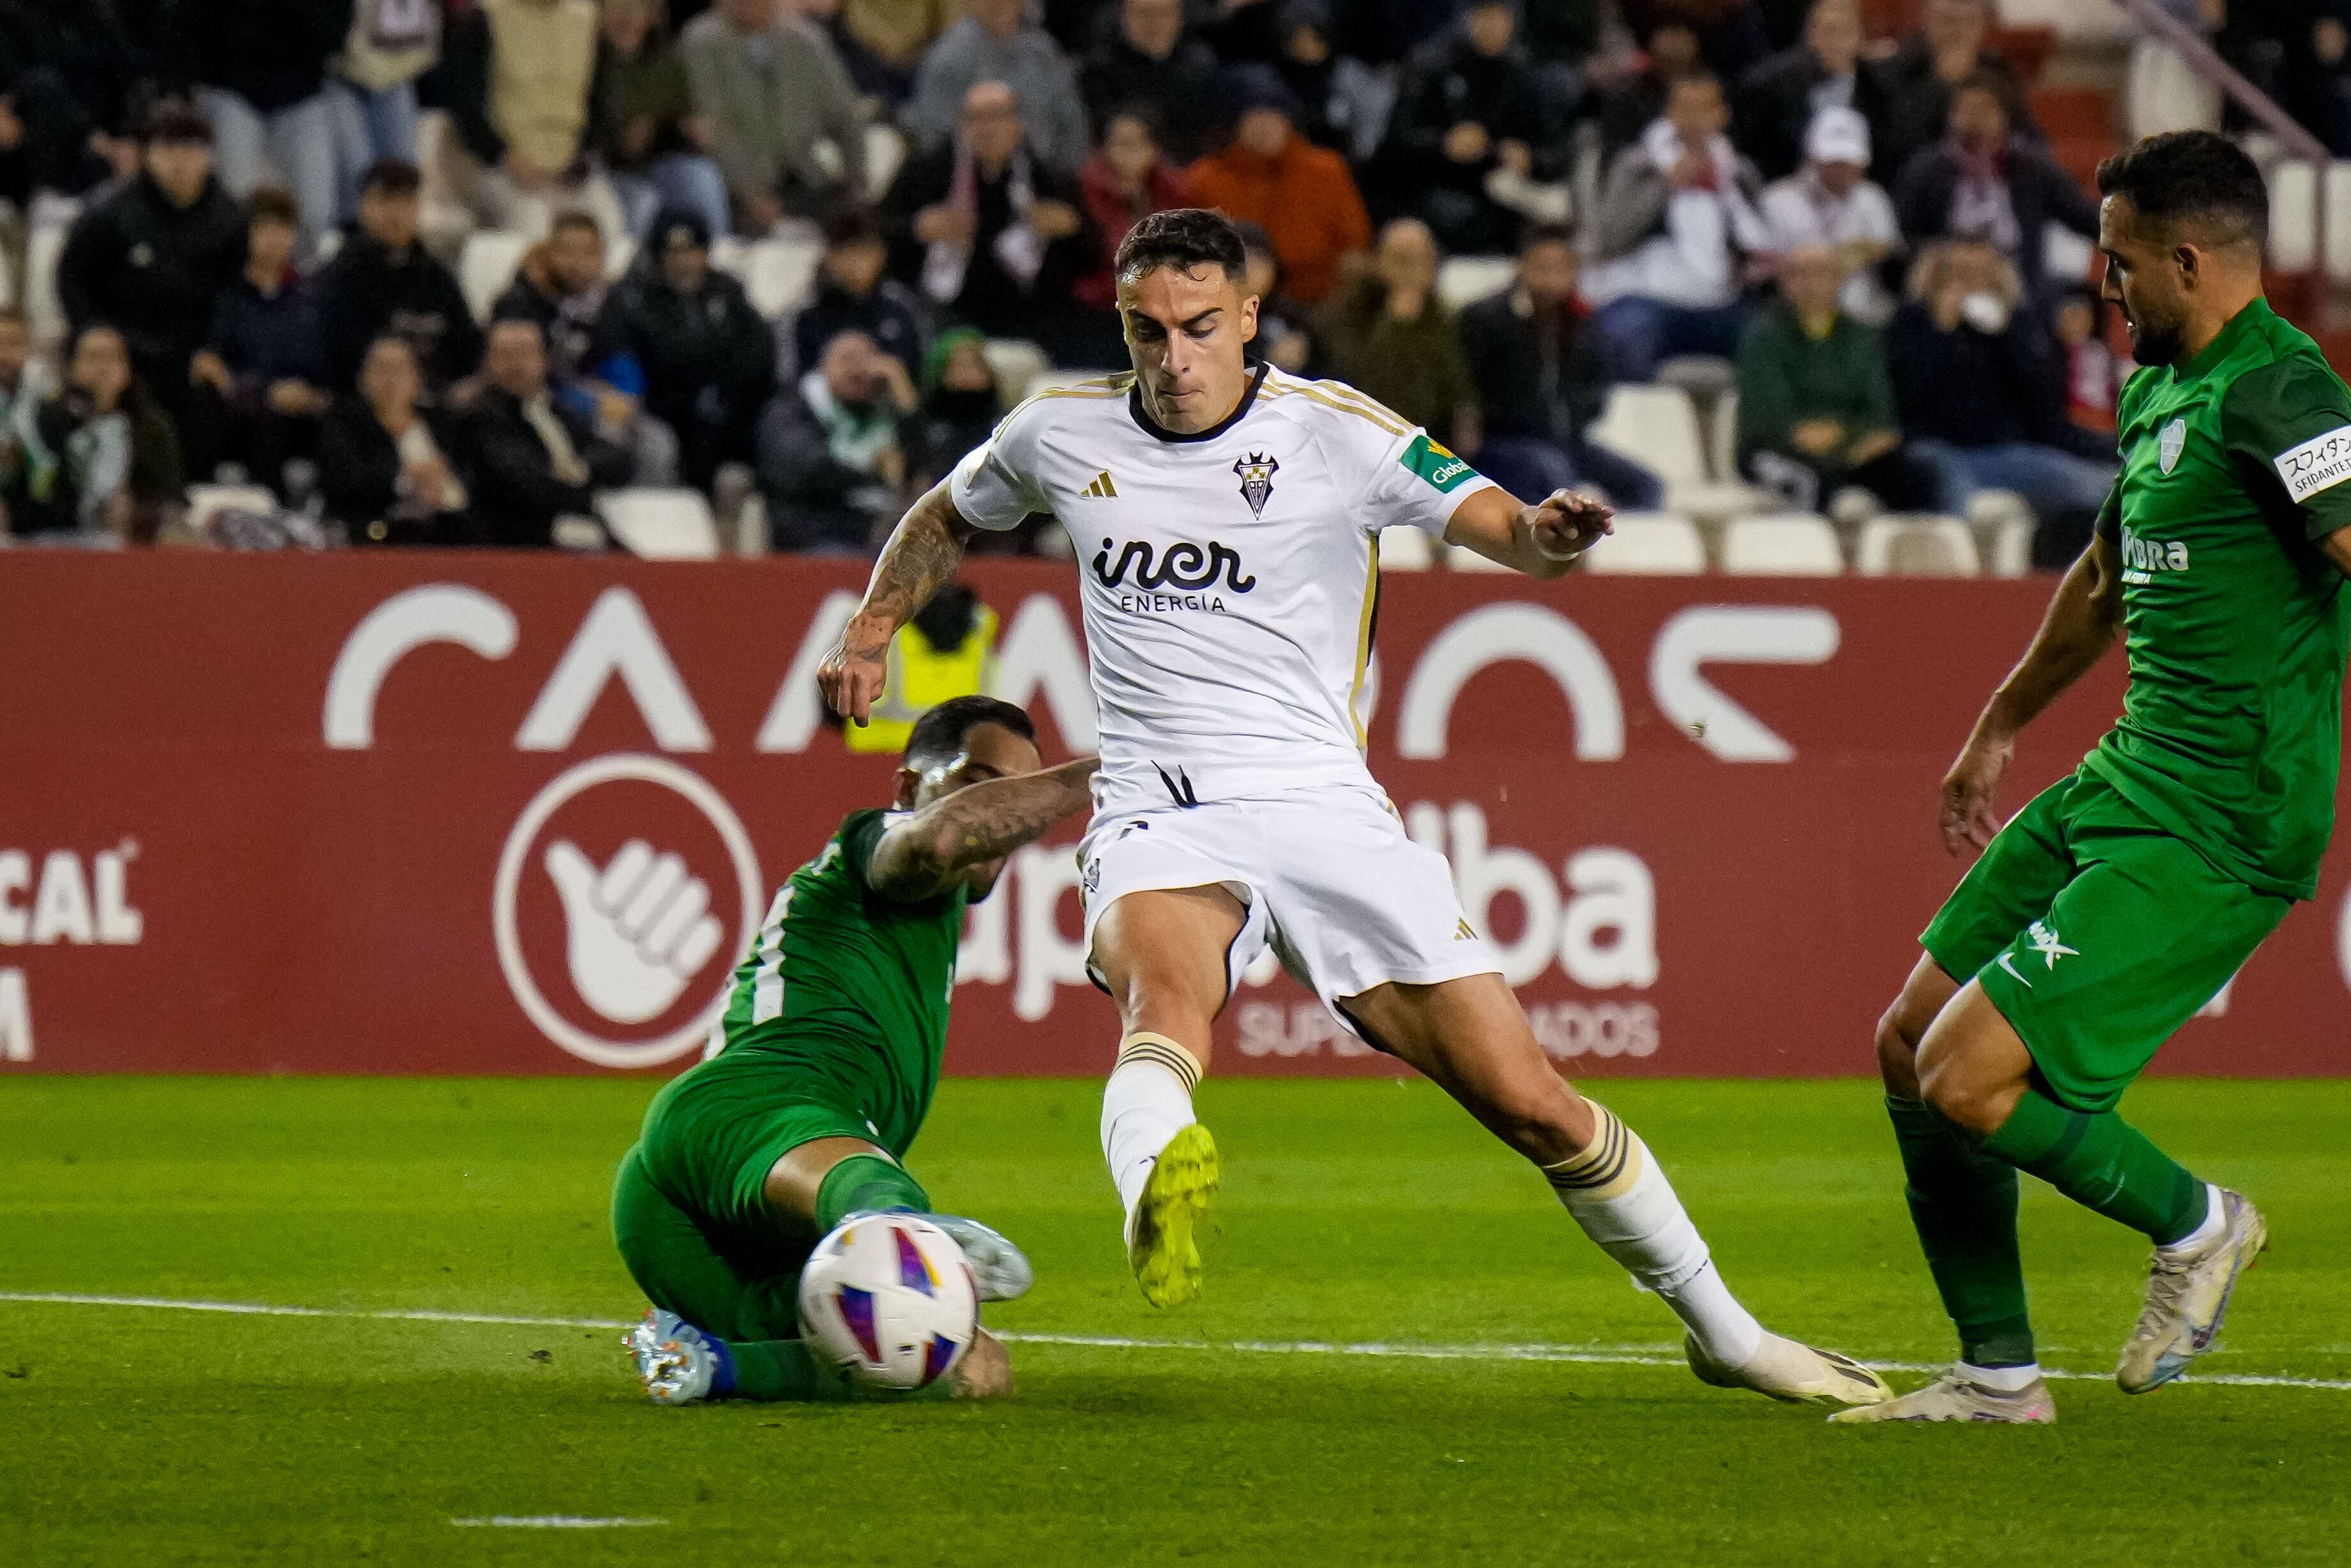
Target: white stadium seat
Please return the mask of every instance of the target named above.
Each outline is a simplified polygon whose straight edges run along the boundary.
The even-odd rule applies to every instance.
[[[867,169],[868,198],[877,201],[886,193],[905,160],[908,149],[905,139],[893,126],[878,122],[868,125],[865,132]]]
[[[1688,518],[1668,512],[1620,513],[1614,520],[1614,532],[1595,544],[1585,557],[1583,570],[1598,574],[1635,574],[1682,575],[1703,573],[1707,569],[1706,549],[1700,531]]]
[[[1739,574],[1802,576],[1837,576],[1845,570],[1842,551],[1834,526],[1823,517],[1808,513],[1776,513],[1739,517],[1730,522],[1722,536],[1721,566],[1725,572]]]
[[[2351,280],[2351,160],[2331,162],[2325,173],[2325,233],[2324,236],[2324,259],[2328,278],[2338,285]]]
[[[201,530],[213,516],[223,511],[238,510],[266,516],[275,514],[279,507],[276,497],[266,486],[253,485],[197,484],[189,486],[185,493],[186,506],[185,521],[190,528]]]
[[[498,296],[509,286],[528,247],[528,241],[520,234],[505,230],[477,230],[467,237],[459,256],[458,279],[462,292],[477,320],[486,322]]]
[[[47,345],[62,342],[67,327],[56,284],[57,270],[69,233],[65,225],[43,224],[29,230],[26,245],[26,276],[20,304],[26,315],[29,333],[37,344]]]
[[[596,497],[596,511],[621,546],[640,558],[662,559],[709,559],[721,554],[717,526],[706,502],[697,491],[681,488],[631,487],[604,492]]]
[[[1962,577],[1977,575],[1980,570],[1975,535],[1966,523],[1953,517],[1922,516],[1878,516],[1863,524],[1856,546],[1855,570],[1858,575]]]
[[[1409,525],[1394,525],[1380,530],[1377,545],[1379,562],[1382,571],[1416,571],[1428,570],[1435,562],[1435,547],[1430,536],[1419,528]]]
[[[1002,403],[1008,408],[1028,398],[1031,387],[1051,372],[1049,360],[1038,344],[1020,339],[989,339],[983,344],[983,353],[995,378]]]
[[[2269,244],[2269,265],[2278,271],[2290,274],[2308,271],[2318,253],[2315,212],[2317,173],[2310,162],[2288,158],[2269,172],[2269,190],[2272,212]]]
[[[1510,287],[1516,277],[1516,261],[1511,256],[1455,256],[1441,264],[1435,287],[1442,303],[1457,311],[1466,305]]]
[[[767,514],[763,497],[755,492],[745,498],[735,525],[734,553],[746,558],[758,558],[767,554],[768,548]]]
[[[812,294],[822,247],[820,241],[799,238],[769,237],[754,242],[741,251],[735,266],[725,267],[742,281],[756,310],[770,320],[800,308]]]
[[[1603,417],[1590,427],[1589,437],[1602,445],[1650,469],[1665,483],[1667,509],[1705,521],[1720,519],[1769,504],[1768,493],[1740,481],[1712,479],[1707,465],[1705,445],[1691,396],[1677,386],[1621,384],[1611,388]]]

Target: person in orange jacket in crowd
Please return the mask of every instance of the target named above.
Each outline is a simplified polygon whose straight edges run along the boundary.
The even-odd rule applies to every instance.
[[[1263,226],[1271,235],[1290,295],[1304,304],[1319,301],[1338,284],[1342,258],[1369,248],[1373,231],[1361,195],[1341,155],[1313,145],[1294,131],[1300,109],[1285,83],[1269,68],[1251,66],[1235,73],[1237,120],[1225,150],[1195,162],[1185,176],[1194,203]]]

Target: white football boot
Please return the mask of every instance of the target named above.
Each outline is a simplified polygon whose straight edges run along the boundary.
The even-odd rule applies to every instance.
[[[2270,1244],[2265,1223],[2258,1209],[2240,1194],[2220,1190],[2223,1219],[2220,1233],[2193,1252],[2176,1257],[2172,1249],[2159,1248],[2155,1250],[2144,1310],[2119,1359],[2116,1380],[2126,1394],[2146,1393],[2177,1377],[2214,1344],[2238,1280]]]
[[[1864,1407],[1893,1399],[1893,1391],[1875,1371],[1838,1353],[1820,1350],[1767,1332],[1761,1345],[1743,1365],[1734,1368],[1710,1359],[1702,1350],[1695,1335],[1685,1336],[1685,1353],[1691,1368],[1701,1381],[1717,1387],[1750,1389],[1782,1402]]]
[[[623,1346],[631,1354],[646,1393],[654,1403],[665,1406],[684,1406],[708,1399],[718,1364],[718,1354],[701,1331],[669,1311],[650,1309],[642,1321],[623,1335]]]
[[[2037,1377],[2026,1387],[2014,1391],[1999,1390],[1970,1380],[1960,1366],[1954,1365],[1928,1385],[1888,1402],[1836,1412],[1827,1418],[1838,1424],[1968,1422],[2006,1424],[2053,1424],[2056,1418],[2054,1405],[2046,1383]]]

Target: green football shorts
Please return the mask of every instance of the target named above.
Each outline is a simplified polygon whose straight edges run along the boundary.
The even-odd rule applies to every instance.
[[[2085,769],[2044,790],[1997,835],[1919,938],[1929,956],[1956,979],[1974,977],[2025,1044],[2052,1098],[2075,1110],[2111,1110],[2167,1039],[2223,988],[2291,908],[2292,900],[2255,890],[2222,873],[2189,843],[2156,826],[2099,776]]]
[[[639,1144],[646,1174],[670,1199],[724,1235],[760,1236],[774,1231],[764,1197],[764,1179],[778,1159],[799,1145],[824,1137],[851,1137],[879,1145],[875,1130],[823,1077],[757,1051],[735,1051],[699,1064],[664,1087],[648,1110]]]

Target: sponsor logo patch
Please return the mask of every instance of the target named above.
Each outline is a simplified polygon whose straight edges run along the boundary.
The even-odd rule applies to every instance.
[[[2299,503],[2351,477],[2351,425],[2345,424],[2276,456],[2274,466],[2293,499]]]
[[[1448,493],[1474,475],[1475,471],[1468,462],[1423,434],[1416,436],[1401,455],[1402,465],[1442,493]]]

